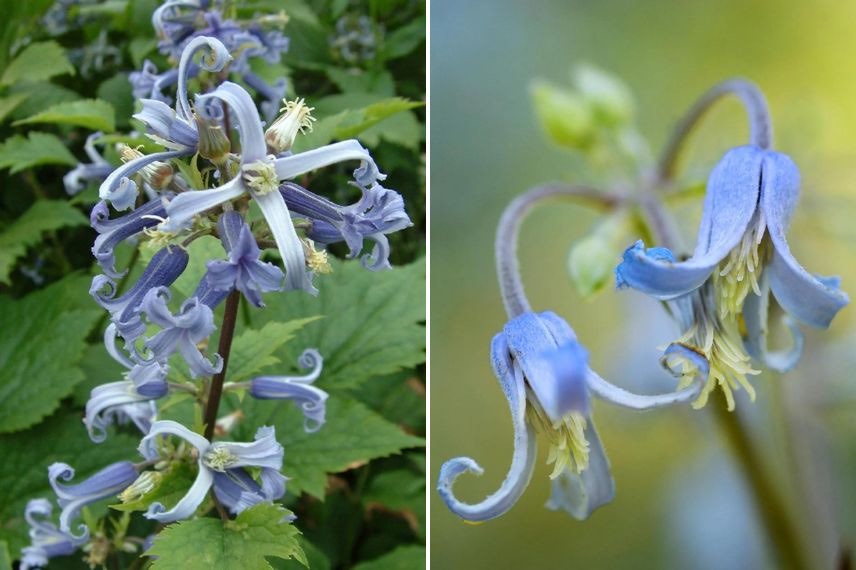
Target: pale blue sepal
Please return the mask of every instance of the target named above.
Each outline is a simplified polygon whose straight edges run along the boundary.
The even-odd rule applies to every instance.
[[[696,289],[706,281],[714,269],[742,239],[757,209],[765,151],[753,146],[743,146],[729,150],[712,171],[707,186],[707,190],[697,242],[693,255],[685,261],[679,262],[661,255],[661,248],[646,251],[641,241],[626,250],[622,263],[616,269],[616,281],[618,288],[628,286],[661,300],[673,299]]]
[[[165,161],[188,154],[186,150],[160,152],[142,156],[117,167],[104,181],[99,188],[99,197],[108,202],[117,210],[122,211],[133,207],[136,201],[138,193],[137,184],[128,177],[151,163],[158,161]]]
[[[162,231],[176,232],[181,230],[191,222],[194,216],[229,201],[242,195],[245,191],[240,178],[236,178],[219,187],[209,190],[197,190],[184,192],[174,197],[166,206],[167,221],[159,226]]]
[[[277,175],[280,180],[288,180],[305,173],[333,164],[350,160],[361,160],[361,166],[354,173],[354,177],[361,186],[368,187],[375,181],[382,181],[387,177],[380,173],[368,151],[356,139],[350,139],[311,150],[275,159],[275,166]]]
[[[630,392],[604,379],[595,372],[589,368],[586,378],[587,383],[591,392],[600,398],[613,404],[627,408],[642,411],[655,409],[692,401],[697,398],[703,386],[699,377],[692,386],[670,393],[651,395],[643,395]],[[673,346],[681,345],[670,345],[666,352]]]
[[[313,295],[318,293],[312,282],[312,274],[306,267],[303,245],[296,232],[284,199],[279,192],[274,191],[261,195],[254,193],[254,198],[263,214],[276,243],[286,270],[285,281],[285,289],[290,290],[302,289]]]
[[[586,520],[594,510],[612,501],[615,493],[615,484],[611,474],[609,462],[598,436],[592,418],[589,416],[584,435],[589,444],[589,456],[588,466],[580,473],[576,473],[570,466],[565,468],[551,484],[552,489],[550,498],[546,504],[547,509],[565,511],[577,520]]]
[[[282,466],[284,451],[282,445],[276,440],[274,427],[270,426],[259,427],[253,442],[214,442],[208,450],[222,449],[226,450],[235,458],[227,467],[231,469],[242,467],[258,467],[279,470]]]
[[[745,334],[742,339],[748,355],[776,372],[786,372],[795,367],[799,360],[804,346],[804,337],[796,321],[788,315],[784,315],[782,320],[789,330],[791,335],[791,348],[771,352],[768,347],[769,299],[769,280],[764,276],[760,285],[761,293],[760,297],[751,292],[746,298],[744,302],[743,314],[745,327]]]
[[[774,246],[773,257],[767,268],[770,289],[783,309],[805,324],[820,328],[827,328],[836,313],[849,303],[849,296],[839,289],[839,278],[815,276],[806,271],[793,256],[786,239],[787,226],[798,199],[799,185],[799,172],[789,157],[779,153],[768,153],[764,163],[764,184],[761,198],[768,231]]]
[[[187,122],[192,122],[193,114],[187,97],[187,84],[189,72],[193,57],[198,50],[206,48],[211,52],[201,57],[200,66],[203,70],[214,72],[221,71],[232,58],[224,44],[216,38],[207,36],[200,36],[193,39],[183,48],[179,64],[179,74],[177,92],[177,110],[180,116]]]
[[[211,93],[196,96],[197,106],[204,104],[207,99],[217,98],[228,104],[232,111],[238,127],[241,144],[241,164],[249,164],[264,159],[267,154],[265,141],[260,118],[254,102],[246,90],[234,83],[226,81]]]
[[[520,368],[513,365],[504,336],[500,334],[494,337],[491,350],[493,365],[498,380],[508,400],[514,429],[514,452],[510,469],[499,489],[479,503],[474,504],[464,503],[455,497],[452,487],[458,476],[465,472],[481,475],[483,470],[477,462],[467,457],[460,457],[449,460],[442,465],[437,484],[438,493],[452,512],[465,520],[473,522],[481,522],[501,516],[515,504],[527,487],[534,471],[536,451],[535,431],[525,419],[526,400],[523,374]]]
[[[681,362],[688,361],[695,366],[697,372],[693,374],[696,386],[702,387],[706,384],[710,369],[710,364],[707,358],[700,352],[686,345],[679,342],[673,342],[666,347],[660,360],[662,366],[673,375],[680,378],[683,374],[681,367]]]

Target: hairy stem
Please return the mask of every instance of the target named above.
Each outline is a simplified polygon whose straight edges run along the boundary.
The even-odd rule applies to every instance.
[[[545,200],[558,197],[581,200],[605,209],[612,209],[624,201],[624,197],[585,186],[572,186],[557,184],[548,184],[535,187],[514,199],[506,208],[501,217],[497,228],[495,246],[496,266],[502,299],[509,318],[513,318],[531,310],[530,306],[523,287],[516,250],[520,226],[527,215],[536,205]]]
[[[656,176],[661,183],[670,180],[674,177],[677,160],[686,140],[693,129],[713,104],[728,95],[735,95],[740,99],[747,111],[750,127],[750,143],[764,149],[770,148],[772,144],[772,125],[766,101],[760,89],[753,83],[744,79],[730,79],[715,85],[699,98],[679,122],[666,145],[657,167]]]
[[[234,289],[226,299],[224,315],[222,323],[218,349],[218,353],[222,359],[222,370],[213,377],[208,395],[204,418],[205,426],[204,437],[210,441],[213,436],[229,360],[230,352],[233,340],[240,298],[240,292]]]

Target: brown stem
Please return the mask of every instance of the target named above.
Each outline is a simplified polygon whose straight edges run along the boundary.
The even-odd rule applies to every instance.
[[[240,291],[233,290],[226,299],[225,309],[219,342],[218,351],[222,359],[222,370],[213,377],[207,401],[205,413],[205,430],[204,437],[210,441],[213,436],[228,364],[231,347],[233,340],[240,297]]]

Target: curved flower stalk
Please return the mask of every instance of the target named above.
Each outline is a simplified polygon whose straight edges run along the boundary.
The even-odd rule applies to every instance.
[[[29,533],[31,544],[22,549],[22,555],[20,569],[25,570],[47,566],[49,559],[59,556],[71,555],[87,541],[87,537],[76,537],[70,533],[59,530],[54,523],[48,522],[53,512],[53,506],[49,501],[43,498],[30,500],[27,504],[25,510],[25,519],[30,527]]]
[[[698,383],[672,393],[657,395],[637,395],[611,384],[589,368],[587,351],[578,343],[574,332],[566,322],[552,312],[533,313],[523,290],[515,252],[520,224],[532,207],[540,201],[557,196],[591,198],[604,202],[611,198],[584,188],[548,186],[537,188],[515,199],[505,211],[498,227],[496,243],[497,268],[502,295],[509,319],[502,332],[495,336],[491,345],[491,359],[494,371],[509,403],[514,429],[514,453],[508,474],[498,490],[479,503],[465,504],[454,495],[453,485],[458,476],[466,471],[480,475],[484,470],[473,459],[462,457],[450,459],[441,468],[436,488],[450,510],[464,520],[480,522],[501,516],[513,506],[528,486],[535,464],[537,431],[543,433],[551,444],[547,463],[553,463],[551,497],[546,506],[554,510],[564,510],[577,519],[586,519],[595,509],[613,500],[614,484],[607,459],[593,423],[589,400],[591,393],[611,403],[636,410],[646,410],[691,401],[697,397],[702,386]]]
[[[838,311],[849,302],[848,296],[840,290],[838,278],[814,276],[804,269],[792,255],[785,236],[789,222],[798,201],[800,176],[797,167],[789,157],[769,149],[769,136],[763,126],[769,122],[762,96],[757,92],[763,110],[751,114],[762,126],[753,125],[754,137],[762,141],[729,150],[710,174],[696,247],[690,259],[677,261],[671,250],[663,248],[646,249],[641,241],[628,248],[621,264],[615,269],[618,288],[631,287],[661,300],[692,297],[676,305],[684,336],[678,342],[702,354],[708,362],[707,386],[696,404],[702,406],[715,385],[722,386],[731,410],[734,406],[731,390],[741,385],[754,396],[746,375],[758,373],[748,364],[750,355],[769,368],[783,372],[793,367],[799,359],[803,342],[801,333],[792,319],[786,321],[794,339],[791,350],[770,354],[767,347],[768,311],[770,293],[785,311],[798,322],[817,328],[827,328]],[[688,376],[702,373],[695,363],[680,361]],[[745,325],[741,348],[739,324]]]
[[[172,435],[181,438],[195,448],[198,459],[198,474],[192,486],[173,508],[168,510],[161,503],[153,503],[145,514],[147,518],[164,523],[185,519],[192,516],[212,487],[218,499],[234,514],[257,503],[275,500],[284,495],[286,478],[279,472],[283,459],[283,447],[276,441],[274,427],[259,427],[253,443],[211,442],[174,421],[157,421],[140,443],[139,451],[149,461],[158,460],[159,454],[156,437]],[[255,480],[245,468],[259,469],[259,482]]]
[[[280,252],[286,269],[285,289],[302,289],[314,294],[318,292],[312,284],[311,272],[307,270],[303,245],[295,230],[286,204],[278,189],[280,182],[328,165],[349,160],[361,160],[361,166],[353,173],[360,187],[370,187],[376,182],[385,178],[378,170],[368,151],[355,140],[343,141],[305,152],[277,158],[267,155],[265,138],[258,113],[249,94],[237,84],[225,82],[210,94],[197,96],[197,107],[212,99],[219,99],[230,107],[238,124],[242,150],[239,176],[214,189],[183,192],[171,200],[166,207],[168,218],[160,227],[163,231],[176,232],[187,226],[195,216],[227,202],[249,195],[259,205]]]
[[[361,258],[362,265],[371,270],[389,269],[389,245],[386,235],[413,225],[404,208],[403,199],[399,193],[376,184],[368,188],[362,188],[362,196],[357,203],[347,206],[341,206],[294,183],[287,182],[280,186],[280,191],[290,210],[295,214],[306,217],[310,224],[306,235],[317,243],[330,244],[344,241],[350,249],[348,258],[355,258],[361,253],[365,238],[375,242],[372,253]]]
[[[76,167],[63,176],[63,181],[66,192],[70,195],[75,195],[82,191],[89,182],[100,182],[107,178],[113,170],[113,166],[99,153],[95,147],[95,142],[104,134],[100,132],[95,132],[88,136],[84,145],[84,151],[91,162],[87,164],[83,163],[79,163]]]
[[[284,399],[293,400],[304,414],[304,429],[308,434],[318,431],[325,423],[327,392],[311,384],[320,376],[323,366],[323,359],[320,353],[315,349],[305,349],[298,360],[298,365],[302,368],[311,370],[308,374],[301,376],[262,376],[252,379],[249,384],[249,391],[252,396],[258,399]]]
[[[138,475],[136,468],[132,462],[122,461],[110,465],[83,481],[73,485],[65,485],[59,481],[69,481],[74,478],[75,470],[70,466],[64,463],[54,463],[49,468],[49,482],[57,497],[58,503],[62,510],[59,518],[60,524],[60,531],[68,533],[75,539],[88,539],[90,529],[84,524],[79,525],[80,535],[74,535],[70,529],[71,522],[76,518],[82,508],[88,505],[110,497],[116,496],[135,481]]]

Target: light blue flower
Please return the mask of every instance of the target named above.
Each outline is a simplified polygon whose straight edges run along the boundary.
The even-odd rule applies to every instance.
[[[166,206],[168,218],[160,227],[163,231],[176,232],[190,224],[195,216],[218,206],[246,195],[251,196],[261,209],[281,255],[286,269],[285,289],[303,289],[314,294],[318,293],[312,284],[311,273],[307,270],[303,245],[295,230],[286,204],[278,189],[280,181],[290,179],[315,169],[348,160],[361,160],[361,166],[354,173],[356,181],[363,187],[369,187],[384,177],[377,169],[369,153],[355,140],[343,141],[305,152],[277,158],[267,155],[266,144],[260,118],[250,95],[237,84],[225,82],[210,94],[197,96],[197,107],[212,99],[219,99],[229,106],[238,125],[242,151],[239,175],[216,189],[187,191],[176,196]]]
[[[304,428],[307,433],[316,432],[325,422],[327,392],[311,384],[320,376],[323,365],[323,359],[320,353],[315,349],[305,349],[298,360],[298,365],[305,369],[312,368],[310,372],[303,376],[261,376],[250,380],[249,393],[257,399],[284,399],[293,400],[299,407],[304,415]]]
[[[228,260],[218,260],[208,261],[207,281],[213,288],[227,292],[236,288],[253,304],[258,307],[264,306],[260,293],[281,290],[284,277],[282,271],[274,265],[260,260],[261,252],[249,227],[238,212],[233,210],[223,213],[218,222],[218,226],[220,238],[229,256]]]
[[[25,510],[25,519],[30,526],[29,533],[31,544],[22,549],[20,570],[28,570],[47,566],[49,559],[59,556],[65,556],[73,553],[87,541],[87,537],[80,538],[74,536],[70,533],[61,531],[52,522],[48,522],[52,515],[53,507],[47,499],[41,498],[30,500],[27,504]]]
[[[641,241],[629,248],[615,273],[618,288],[631,287],[662,300],[673,300],[689,294],[693,298],[681,302],[676,309],[685,335],[678,342],[690,345],[709,361],[708,387],[702,394],[705,398],[715,382],[724,388],[732,408],[731,388],[742,385],[753,394],[745,375],[757,373],[748,364],[749,359],[740,346],[739,316],[745,326],[743,345],[750,355],[772,369],[784,371],[794,366],[799,358],[802,345],[801,333],[793,320],[787,322],[795,340],[791,350],[770,354],[767,347],[769,293],[795,321],[817,328],[827,328],[835,314],[849,302],[847,295],[839,289],[839,279],[811,275],[793,257],[785,237],[787,228],[798,200],[800,179],[797,167],[787,155],[753,146],[744,146],[730,150],[713,170],[709,179],[697,244],[690,259],[677,261],[669,250],[662,248],[646,249]],[[686,365],[688,375],[695,365]]]
[[[136,468],[132,462],[122,461],[111,464],[80,483],[69,485],[64,484],[59,481],[70,481],[75,476],[75,471],[70,465],[58,462],[51,465],[48,470],[49,482],[57,497],[57,501],[62,510],[59,518],[61,531],[71,533],[70,526],[83,507],[107,498],[116,496],[135,481],[138,475]],[[81,535],[71,535],[76,539],[86,539],[89,535],[89,529],[84,523],[78,526]]]
[[[372,254],[364,256],[361,260],[364,266],[372,270],[389,268],[389,244],[385,235],[412,226],[412,222],[404,210],[404,201],[399,193],[376,184],[362,190],[363,194],[359,201],[350,206],[340,206],[325,198],[315,194],[297,184],[286,182],[279,188],[289,208],[294,214],[306,217],[311,223],[306,235],[317,243],[330,244],[344,241],[349,247],[349,257],[353,258],[361,253],[365,238],[375,242]]]
[[[120,243],[160,223],[166,214],[166,210],[160,200],[153,200],[125,215],[114,219],[110,219],[108,203],[102,200],[96,204],[90,215],[90,224],[98,233],[91,251],[99,265],[107,276],[114,279],[121,278],[128,270],[120,272],[116,269],[114,250]]]
[[[204,499],[209,489],[213,486],[216,495],[235,514],[251,505],[280,498],[284,494],[286,478],[279,473],[283,459],[283,447],[276,441],[274,427],[259,427],[253,443],[211,442],[174,421],[157,421],[152,427],[148,435],[142,439],[138,450],[146,459],[152,461],[159,458],[157,438],[170,435],[181,438],[194,447],[198,458],[198,474],[190,489],[169,511],[161,503],[153,503],[145,514],[147,518],[164,523],[185,519],[191,517]],[[259,469],[260,484],[256,482],[244,468]]]
[[[454,496],[452,486],[459,475],[467,471],[479,475],[484,471],[473,459],[462,457],[449,460],[441,468],[436,488],[451,511],[467,521],[480,522],[501,516],[513,506],[528,486],[535,464],[537,431],[543,433],[551,443],[547,462],[553,464],[551,497],[546,506],[553,510],[563,510],[579,520],[587,518],[595,509],[611,501],[614,495],[614,484],[607,459],[591,417],[589,398],[590,392],[612,403],[637,410],[645,410],[688,401],[698,396],[700,385],[669,394],[646,396],[630,393],[606,381],[588,367],[588,355],[567,323],[552,312],[524,312],[510,320],[491,343],[491,358],[494,371],[509,403],[514,429],[514,454],[508,474],[498,490],[477,504],[463,503]]]
[[[95,182],[102,182],[114,169],[112,165],[99,153],[95,147],[95,141],[102,136],[102,132],[95,132],[88,136],[84,145],[84,151],[92,163],[80,163],[73,169],[63,176],[63,181],[66,192],[70,195],[75,195],[82,191],[88,183]]]

